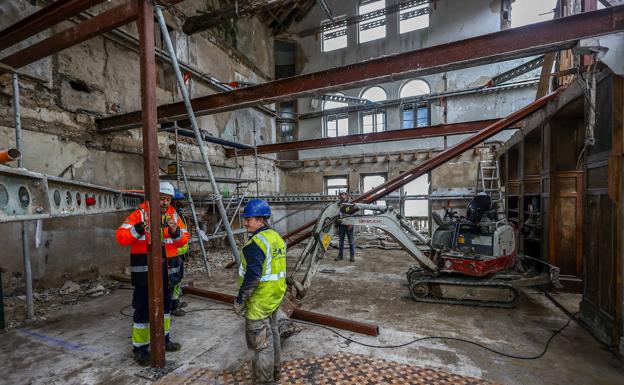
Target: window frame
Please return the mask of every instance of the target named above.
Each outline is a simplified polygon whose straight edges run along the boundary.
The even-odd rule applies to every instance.
[[[419,31],[430,27],[430,17],[431,13],[430,12],[431,5],[428,1],[422,4],[410,7],[406,7],[405,9],[400,9],[397,13],[397,28],[399,36],[405,34],[412,32]],[[421,15],[414,16],[413,18],[420,17],[426,15],[427,17],[427,25],[423,27],[412,29],[406,31],[402,31],[401,27],[402,21],[406,21],[401,19],[401,15],[413,11],[407,11],[413,8],[414,10],[423,9],[427,8],[427,12]],[[411,18],[407,18],[406,20],[413,19]]]
[[[348,26],[346,18],[346,15],[345,15],[335,18],[333,22],[329,19],[321,21],[321,27],[324,27],[325,25],[334,24],[340,23],[340,25],[334,28],[328,29],[327,30],[323,29],[320,36],[321,44],[321,52],[325,53],[328,52],[333,52],[342,49],[348,48]],[[326,44],[326,40],[332,40],[330,39],[325,39],[326,34],[334,33],[344,30],[344,33],[334,38],[337,39],[345,35],[345,45],[342,47],[336,48],[329,50],[325,49]]]
[[[388,25],[387,20],[387,14],[369,19],[361,21],[357,23],[357,32],[358,44],[362,44],[383,39],[388,38],[387,29]],[[363,41],[362,38],[362,32],[365,31],[374,29],[380,27],[376,26],[362,30],[361,27],[369,24],[373,24],[377,22],[383,27],[383,35],[375,38]],[[377,10],[366,12],[361,14],[361,7],[366,5],[371,4],[378,2],[383,2],[383,7],[379,8],[378,10],[384,9],[387,7],[386,0],[359,0],[357,7],[357,15],[359,16],[367,14],[372,12],[376,12]]]
[[[405,103],[401,103],[399,111],[401,115],[400,114],[401,129],[409,129],[413,128],[426,127],[431,125],[431,107],[429,102],[425,100],[420,100],[422,101],[417,101]],[[427,117],[426,124],[419,124],[418,111],[423,110],[421,109],[425,109],[427,113]],[[412,110],[412,116],[411,123],[410,127],[405,127],[405,111]],[[412,108],[405,108],[410,107]]]
[[[323,124],[323,138],[337,137],[349,135],[349,126],[348,122],[349,118],[348,113],[336,113],[332,114],[324,115]],[[347,127],[347,131],[345,135],[339,135],[338,122],[343,119],[346,120]],[[336,121],[336,136],[329,136],[329,121]]]
[[[360,125],[361,129],[360,131],[362,134],[370,132],[365,132],[364,127],[364,118],[367,116],[372,116],[372,126],[373,130],[369,133],[382,132],[387,130],[387,114],[385,108],[377,108],[373,109],[360,112]],[[381,130],[379,129],[380,125],[378,121],[378,116],[383,115],[383,122],[381,125]]]
[[[340,191],[344,191],[348,192],[349,180],[348,175],[330,175],[328,176],[324,176],[324,194],[329,196],[330,195],[334,195],[338,196],[338,195]],[[346,184],[344,185],[334,185],[330,186],[328,182],[333,179],[345,179]],[[329,191],[330,188],[339,190],[339,192],[335,194],[330,194]],[[344,188],[344,190],[341,189]]]

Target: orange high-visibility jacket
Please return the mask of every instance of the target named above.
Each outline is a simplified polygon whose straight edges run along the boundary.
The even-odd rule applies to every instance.
[[[189,234],[185,224],[172,206],[169,206],[165,214],[161,214],[161,221],[160,226],[161,240],[164,245],[167,258],[172,258],[178,256],[178,248],[183,246],[189,241]],[[147,207],[145,203],[141,203],[139,208],[131,213],[124,222],[117,230],[116,235],[117,242],[122,246],[131,246],[131,254],[147,254],[147,243],[145,235],[139,235],[134,228],[134,225],[141,222],[145,222],[145,214]],[[169,228],[166,224],[165,217],[173,217],[180,230],[179,236],[176,238],[169,237]],[[152,229],[152,239],[155,239],[154,235],[157,234]],[[153,226],[158,222],[152,220]]]

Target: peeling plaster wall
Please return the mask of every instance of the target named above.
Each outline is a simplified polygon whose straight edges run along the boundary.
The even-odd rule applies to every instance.
[[[94,126],[96,118],[140,109],[139,65],[136,42],[137,26],[133,23],[119,29],[129,35],[122,45],[104,36],[99,36],[21,69],[26,76],[20,78],[22,120],[24,143],[24,164],[27,169],[56,176],[64,171],[66,177],[111,187],[133,189],[143,189],[142,139],[140,130],[132,130],[111,134],[99,134]],[[64,277],[87,278],[100,271],[119,270],[129,263],[128,250],[117,245],[113,233],[127,214],[107,214],[103,215],[43,221],[40,248],[34,246],[34,223],[28,224],[31,235],[31,256],[35,285],[45,286],[63,283]],[[273,77],[272,41],[270,31],[256,20],[250,23],[238,23],[239,47],[228,47],[207,32],[188,37],[182,34],[180,21],[167,12],[167,22],[174,30],[173,37],[179,58],[200,71],[224,81],[241,80],[264,82]],[[269,116],[252,108],[200,117],[199,122],[202,129],[217,137],[253,144],[255,135],[258,144],[275,142],[275,123]],[[217,176],[255,178],[255,163],[253,157],[227,159],[223,146],[208,144],[209,156]],[[0,264],[17,277],[22,273],[21,223],[0,224],[1,232],[10,240],[0,252]],[[0,77],[0,148],[14,147],[14,131],[11,77]],[[263,157],[258,160],[259,190],[265,194],[279,191],[283,172],[276,168],[273,157]],[[28,1],[14,2],[0,3],[0,30],[37,10]],[[169,65],[157,61],[159,75],[157,97],[159,105],[181,100],[170,75],[167,79]],[[162,170],[175,158],[172,134],[159,133],[159,145]],[[201,160],[198,149],[187,138],[180,138],[184,159]],[[189,86],[193,96],[202,96],[216,92],[199,80],[192,79]],[[202,0],[187,0],[178,7],[190,15],[204,6]],[[93,8],[88,12],[95,14],[120,4],[122,0],[114,0]],[[2,52],[2,57],[39,39],[38,36]],[[189,175],[204,175],[203,166],[186,166]],[[190,189],[209,194],[208,184],[193,183]],[[58,32],[74,24],[65,21],[50,31]],[[219,189],[233,191],[235,185],[222,185]],[[252,68],[245,64],[253,62]]]

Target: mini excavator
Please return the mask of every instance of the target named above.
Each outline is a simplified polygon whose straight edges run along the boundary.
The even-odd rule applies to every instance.
[[[368,204],[336,202],[327,206],[320,215],[310,238],[287,280],[291,294],[300,300],[304,297],[325,254],[338,224],[368,226],[383,230],[396,240],[418,263],[407,272],[410,294],[415,301],[424,302],[510,308],[515,307],[519,299],[519,288],[531,286],[561,287],[559,283],[559,268],[528,256],[519,257],[516,249],[515,232],[513,225],[505,219],[499,219],[489,195],[480,192],[468,203],[465,218],[447,208],[443,217],[435,212],[431,217],[437,226],[431,238],[416,231],[407,220],[392,208]]]

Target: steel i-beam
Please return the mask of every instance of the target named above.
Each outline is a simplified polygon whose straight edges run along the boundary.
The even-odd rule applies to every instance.
[[[354,199],[354,202],[367,203],[371,203],[380,199],[428,172],[468,150],[512,125],[544,106],[551,100],[558,96],[562,90],[561,88],[546,96],[541,98],[504,118],[499,120],[473,135],[409,170]],[[313,226],[317,222],[311,221],[284,235],[284,238],[289,238]],[[288,246],[294,245],[304,240],[310,236],[312,232],[307,232],[288,242]]]
[[[92,184],[38,173],[19,168],[13,168],[0,165],[0,223],[35,220],[120,212],[135,209],[141,201],[143,195],[132,193],[126,193],[122,191]]]
[[[471,67],[540,54],[570,48],[580,39],[612,33],[624,30],[624,5],[520,27],[408,52],[379,58],[367,61],[278,80],[233,91],[210,95],[193,99],[192,106],[197,116],[273,103],[283,100],[293,99],[350,87],[357,87]],[[138,111],[97,120],[98,128],[108,131],[126,129],[137,127],[140,121],[140,112]],[[184,103],[179,102],[158,107],[158,121],[176,120],[184,117],[186,113]]]
[[[53,3],[20,20],[14,24],[0,31],[0,51],[5,49],[55,25],[79,13],[105,1],[106,0],[58,0]]]

